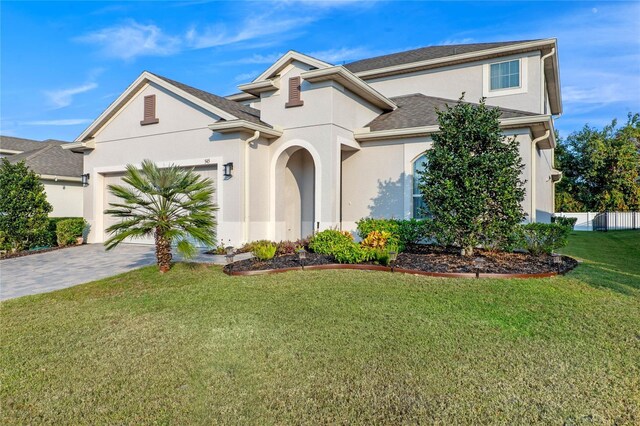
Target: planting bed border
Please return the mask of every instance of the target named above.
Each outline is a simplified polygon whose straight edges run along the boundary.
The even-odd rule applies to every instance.
[[[497,278],[501,279],[516,278],[545,278],[564,274],[557,272],[551,272],[524,274],[481,273],[470,273],[452,272],[448,273],[442,272],[430,272],[418,270],[399,268],[394,268],[378,265],[340,264],[325,264],[323,265],[311,265],[303,267],[295,267],[275,269],[244,271],[230,271],[224,270],[224,273],[231,276],[248,276],[280,273],[292,271],[313,270],[345,269],[356,270],[365,270],[391,272],[408,274],[448,278]]]

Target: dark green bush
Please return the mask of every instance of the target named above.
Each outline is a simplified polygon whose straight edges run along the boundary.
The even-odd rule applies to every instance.
[[[397,219],[377,219],[365,218],[357,222],[357,232],[360,238],[365,239],[372,231],[383,232],[388,232],[392,235],[388,240],[387,244],[396,246],[399,251],[403,251],[407,245],[417,243],[424,239],[432,238],[430,227],[431,223],[429,219],[420,220],[414,219],[403,220]]]
[[[64,246],[76,243],[77,238],[82,237],[84,229],[87,225],[86,221],[82,218],[73,218],[69,219],[65,219],[57,221],[56,228],[57,242],[59,246]]]
[[[277,245],[273,243],[269,242],[262,242],[254,245],[252,252],[255,257],[260,260],[264,261],[272,259],[275,255],[277,249]]]
[[[550,254],[555,250],[566,246],[570,230],[568,227],[553,223],[549,224],[543,223],[532,223],[521,226],[521,236],[521,241],[523,245],[531,254],[538,255],[545,253]]]
[[[57,230],[57,225],[60,221],[72,219],[77,220],[82,220],[82,218],[76,217],[49,217],[48,219],[47,236],[47,240],[46,245],[51,246],[49,247],[54,247],[58,245]]]
[[[571,230],[573,230],[577,221],[577,218],[564,217],[560,216],[555,216],[551,218],[552,223],[556,223],[559,225],[567,227]]]

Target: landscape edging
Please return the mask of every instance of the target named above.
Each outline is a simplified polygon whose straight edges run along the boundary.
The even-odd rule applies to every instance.
[[[246,271],[232,271],[224,270],[224,273],[231,276],[245,276],[262,275],[287,272],[291,271],[314,270],[344,269],[357,270],[365,270],[380,271],[447,278],[496,278],[500,279],[517,278],[546,278],[559,275],[559,272],[551,272],[527,274],[509,274],[487,273],[460,273],[430,272],[410,269],[394,268],[378,265],[344,264],[325,264],[323,265],[311,265],[303,267],[296,267]]]

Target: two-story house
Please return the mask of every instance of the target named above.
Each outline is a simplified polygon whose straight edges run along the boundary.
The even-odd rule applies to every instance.
[[[517,138],[525,167],[526,197],[522,205],[530,221],[548,221],[554,210],[554,184],[561,176],[553,167],[554,132],[552,116],[562,114],[556,39],[426,47],[336,66],[297,52],[289,51],[250,83],[239,85],[241,93],[223,97],[145,71],[67,148],[84,152],[84,171],[90,181],[84,192],[84,216],[91,225],[90,243],[105,241],[105,230],[114,220],[102,213],[112,199],[106,185],[119,182],[127,164],[137,164],[145,159],[192,168],[215,181],[219,239],[236,244],[256,239],[292,240],[326,228],[354,229],[356,221],[364,217],[417,218],[422,200],[415,188],[415,170],[426,165],[422,154],[432,146],[431,135],[438,130],[435,109],[454,104],[463,91],[469,103],[485,97],[487,104],[502,109],[501,124],[505,134]]]

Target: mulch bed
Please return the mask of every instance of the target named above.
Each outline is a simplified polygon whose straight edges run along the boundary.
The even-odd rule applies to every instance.
[[[477,250],[473,257],[460,257],[459,250],[429,245],[408,246],[406,251],[399,254],[393,267],[400,269],[439,273],[474,273],[478,272],[486,274],[542,274],[552,272],[563,274],[573,269],[577,264],[576,260],[566,256],[562,256],[562,263],[557,266],[550,255],[535,256],[525,253],[492,252],[481,250]],[[297,255],[283,255],[264,262],[252,258],[236,262],[224,267],[225,272],[264,271],[300,267],[300,262]],[[332,256],[308,252],[305,266],[328,265],[337,263]],[[484,260],[478,269],[475,262],[477,258]],[[365,263],[370,266],[374,263]]]
[[[76,247],[79,245],[69,245],[67,246],[59,247],[54,247],[46,248],[35,250],[28,250],[12,253],[0,254],[0,260],[4,260],[14,258],[27,256],[31,255],[44,253],[54,251],[69,248]]]

